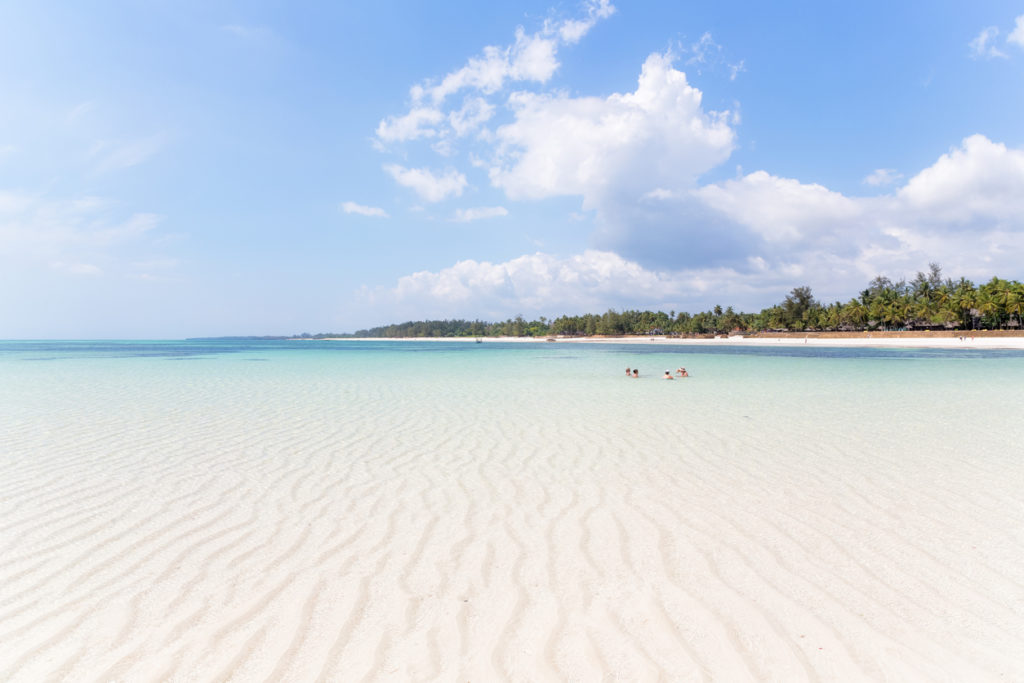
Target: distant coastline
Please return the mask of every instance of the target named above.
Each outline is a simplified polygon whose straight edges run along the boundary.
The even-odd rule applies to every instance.
[[[1013,349],[1024,350],[1024,331],[1008,330],[982,330],[967,333],[939,331],[935,332],[833,332],[777,333],[689,336],[649,335],[633,335],[549,336],[545,337],[511,336],[487,337],[481,338],[483,342],[528,343],[624,344],[757,346],[780,345],[834,347],[863,347],[916,348]],[[291,341],[448,342],[472,343],[477,339],[473,337],[364,337],[341,336],[313,338],[292,337]]]
[[[921,272],[911,281],[892,281],[882,276],[875,277],[865,289],[845,303],[837,301],[829,304],[816,300],[808,286],[794,287],[782,302],[754,314],[719,306],[694,314],[685,311],[609,310],[601,314],[592,313],[526,320],[521,314],[503,321],[453,319],[406,321],[342,334],[327,332],[316,334],[302,333],[303,338],[363,337],[372,338],[441,337],[525,337],[624,335],[683,337],[764,334],[885,334],[890,333],[975,335],[981,331],[1024,330],[1024,283],[995,277],[980,286],[964,278],[943,280],[941,266],[932,262],[927,273]]]

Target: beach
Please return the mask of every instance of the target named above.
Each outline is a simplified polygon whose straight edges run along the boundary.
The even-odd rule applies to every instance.
[[[382,341],[0,344],[0,513],[0,681],[269,681],[429,680],[1024,681],[1024,430],[1020,419],[1024,366],[1020,345],[955,347],[956,338],[939,344],[860,348],[823,339],[625,342],[447,344]],[[681,365],[692,377],[666,382],[656,377]],[[639,381],[622,377],[626,366],[642,369]]]
[[[659,335],[637,336],[607,336],[603,335],[583,336],[518,337],[442,337],[354,338],[338,337],[326,338],[335,341],[390,342],[475,342],[528,343],[623,344],[701,346],[747,346],[801,345],[814,347],[909,348],[962,349],[1009,349],[1024,350],[1024,334],[967,333],[951,334],[919,335],[900,333],[829,334],[813,333],[802,335],[796,333],[774,336],[769,334],[751,335],[736,334],[705,337],[683,337]]]

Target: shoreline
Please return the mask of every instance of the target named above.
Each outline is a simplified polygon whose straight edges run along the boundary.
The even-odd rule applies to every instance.
[[[532,337],[482,337],[483,342],[522,343],[567,343],[576,344],[632,344],[698,346],[793,346],[895,348],[966,349],[987,349],[1024,350],[1024,334],[995,335],[987,334],[955,336],[906,336],[902,333],[887,333],[883,332],[852,336],[813,336],[813,332],[805,336],[792,335],[760,336],[724,335],[713,338],[685,338],[660,335],[652,336],[605,336],[599,335],[586,337],[572,336]],[[471,337],[328,337],[316,341],[436,342],[454,342],[473,343],[477,338]],[[838,335],[843,333],[823,333],[831,335]]]

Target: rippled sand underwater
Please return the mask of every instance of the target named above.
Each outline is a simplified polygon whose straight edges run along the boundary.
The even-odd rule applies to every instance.
[[[1024,670],[1024,354],[1014,352],[652,348],[607,346],[326,342],[0,344],[0,680],[659,680],[1022,680]],[[657,376],[682,364],[693,376],[671,382]],[[640,380],[625,379],[625,367],[640,367]]]

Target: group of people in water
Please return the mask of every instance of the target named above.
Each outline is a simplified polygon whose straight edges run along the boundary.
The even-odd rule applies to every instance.
[[[639,373],[638,369],[626,367],[626,377],[639,378]],[[675,374],[680,377],[689,377],[688,373],[684,367],[681,367],[676,370]],[[663,379],[674,380],[675,378],[668,369],[666,370],[662,378]]]

